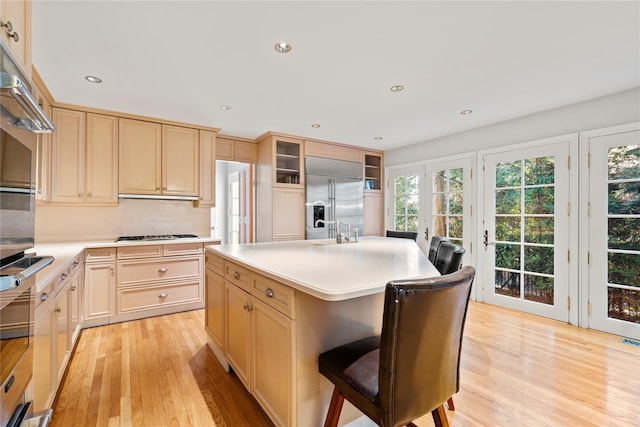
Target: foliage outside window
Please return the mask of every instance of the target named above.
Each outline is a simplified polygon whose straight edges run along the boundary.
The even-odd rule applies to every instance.
[[[433,216],[433,235],[448,237],[452,242],[462,246],[463,242],[463,181],[464,177],[462,168],[455,168],[457,169],[442,170],[433,173],[433,204],[432,208]]]
[[[395,179],[395,201],[394,218],[395,230],[400,231],[418,231],[419,192],[419,177],[416,175],[407,175],[405,176],[400,176]]]
[[[553,156],[526,159],[496,164],[495,172],[495,292],[502,295],[552,305],[554,304],[554,266],[555,160]]]
[[[607,258],[608,286],[608,317],[631,322],[640,322],[640,144],[609,148],[608,153],[608,213],[607,217],[608,225],[608,254]]]

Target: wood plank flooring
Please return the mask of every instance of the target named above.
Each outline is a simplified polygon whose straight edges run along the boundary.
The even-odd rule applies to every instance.
[[[619,337],[489,305],[471,302],[463,346],[460,392],[454,396],[456,411],[447,411],[450,425],[458,426],[640,426],[640,348],[620,343]],[[235,376],[224,371],[206,345],[203,312],[199,310],[84,330],[67,374],[54,405],[53,426],[270,426],[270,422]],[[433,425],[430,414],[415,421],[421,427]],[[321,423],[310,420],[309,426]]]

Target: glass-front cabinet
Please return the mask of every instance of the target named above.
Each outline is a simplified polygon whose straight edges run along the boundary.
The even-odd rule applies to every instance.
[[[298,142],[279,140],[275,140],[275,183],[282,184],[302,184],[302,144]]]
[[[364,158],[365,177],[364,186],[365,190],[381,190],[382,186],[382,154],[365,153]]]

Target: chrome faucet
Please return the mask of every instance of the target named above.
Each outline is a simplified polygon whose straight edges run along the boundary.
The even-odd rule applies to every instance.
[[[336,243],[343,243],[340,231],[340,221],[338,220],[333,221],[335,220],[328,221],[320,219],[317,219],[315,223],[315,227],[317,228],[319,223],[328,224],[335,224],[336,226]]]

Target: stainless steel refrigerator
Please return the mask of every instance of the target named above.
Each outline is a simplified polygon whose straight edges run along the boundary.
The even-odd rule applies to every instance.
[[[349,228],[358,230],[358,235],[362,237],[363,227],[363,167],[362,163],[313,157],[306,156],[305,160],[306,182],[306,239],[318,239],[335,238],[336,233],[342,232],[347,237]],[[340,224],[340,230],[336,230],[337,220]]]

